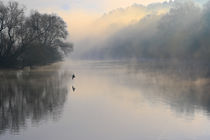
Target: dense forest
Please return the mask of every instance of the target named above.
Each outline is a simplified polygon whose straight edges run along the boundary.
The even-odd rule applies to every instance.
[[[57,61],[62,60],[65,55],[72,51],[73,47],[72,43],[64,42],[68,34],[66,24],[63,19],[55,14],[42,14],[37,11],[32,11],[30,15],[26,17],[24,5],[23,7],[17,2],[12,2],[4,3],[0,0],[0,67],[16,67],[20,68],[25,66],[42,65],[50,63]]]

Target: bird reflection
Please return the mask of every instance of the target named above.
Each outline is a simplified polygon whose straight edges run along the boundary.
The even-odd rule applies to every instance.
[[[75,77],[75,74],[72,75],[72,81]]]

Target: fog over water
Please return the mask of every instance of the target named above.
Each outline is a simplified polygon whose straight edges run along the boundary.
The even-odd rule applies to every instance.
[[[120,139],[125,140],[134,139],[146,139],[150,140],[157,139],[209,139],[210,122],[209,119],[210,107],[209,102],[210,98],[209,81],[203,77],[202,73],[193,76],[195,71],[191,69],[188,73],[184,74],[180,71],[187,70],[187,66],[176,70],[173,65],[168,66],[163,69],[164,63],[157,64],[152,62],[132,63],[125,61],[69,61],[46,67],[28,71],[10,71],[5,74],[5,71],[1,71],[1,84],[0,89],[1,99],[0,106],[1,130],[0,139],[6,140],[43,139],[49,139],[53,140],[60,139],[90,140],[105,139]],[[76,77],[73,81],[71,76],[74,73]],[[72,86],[76,88],[72,92]]]

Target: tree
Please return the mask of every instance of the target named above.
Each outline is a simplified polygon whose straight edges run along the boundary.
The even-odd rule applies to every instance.
[[[18,6],[20,5],[16,2],[9,2],[8,5],[5,6],[1,1],[0,3],[0,19],[1,25],[0,34],[0,55],[1,59],[10,57],[12,54],[16,49],[20,43],[20,37],[18,33],[19,33],[22,27],[24,19],[24,9]]]
[[[0,1],[0,66],[6,66],[23,65],[21,66],[30,65],[47,64],[56,61],[61,60],[63,56],[67,50],[72,51],[72,44],[66,43],[65,44],[65,40],[68,34],[67,29],[66,23],[64,22],[62,18],[54,14],[42,14],[37,11],[33,11],[30,16],[26,17],[24,14],[24,8],[20,6],[17,2],[8,2],[7,5]],[[39,55],[44,56],[43,59],[35,60]],[[29,59],[34,61],[25,61]],[[62,49],[67,48],[69,49]]]

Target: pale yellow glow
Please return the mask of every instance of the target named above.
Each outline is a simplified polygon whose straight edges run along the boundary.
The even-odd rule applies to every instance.
[[[92,22],[96,20],[99,16],[97,13],[93,13],[80,10],[74,10],[76,11],[68,12],[59,12],[60,16],[62,16],[65,20],[68,26],[68,28],[70,35],[71,40],[78,40],[80,38],[84,38],[84,36],[88,36],[88,34],[90,34],[94,31],[92,27],[91,26]]]
[[[104,39],[122,28],[127,26],[131,24],[135,24],[136,23],[146,16],[154,13],[157,15],[165,14],[169,9],[165,8],[149,9],[143,6],[142,7],[138,6],[129,6],[127,5],[131,5],[136,2],[137,3],[145,4],[145,5],[156,1],[152,0],[148,1],[137,0],[129,0],[131,1],[125,0],[119,0],[115,1],[108,1],[103,5],[109,10],[120,6],[122,7],[127,6],[127,7],[119,9],[118,7],[117,9],[107,12],[103,15],[100,13],[95,12],[85,9],[62,10],[54,8],[45,9],[41,10],[44,12],[51,13],[56,13],[64,19],[68,26],[68,30],[70,34],[69,39],[74,42],[77,42],[84,39],[94,38],[98,38],[100,35],[100,39]]]
[[[155,12],[144,8],[138,8],[130,7],[126,9],[124,10],[126,11],[117,10],[102,16],[99,14],[92,12],[85,11],[79,10],[71,11],[65,12],[67,11],[59,11],[58,14],[67,22],[69,33],[70,31],[70,36],[71,40],[76,41],[86,38],[92,37],[96,37],[100,36],[102,38],[108,36],[113,33],[122,28],[131,24],[137,23],[140,20],[146,16]],[[168,9],[160,9],[156,11],[157,16],[158,15],[162,14],[167,13]]]

